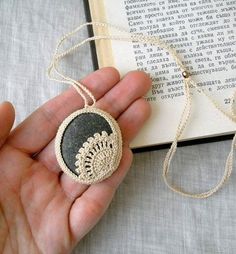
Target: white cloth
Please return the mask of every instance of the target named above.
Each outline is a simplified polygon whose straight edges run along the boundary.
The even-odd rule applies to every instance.
[[[195,200],[182,197],[168,190],[161,177],[162,163],[167,150],[158,151],[135,154],[133,165],[125,180],[121,185],[111,205],[101,221],[80,243],[74,251],[74,253],[86,254],[117,253],[155,254],[159,253],[178,254],[222,253],[227,254],[236,253],[236,174],[234,170],[228,183],[215,195],[206,200]],[[45,73],[56,43],[61,36],[86,20],[82,1],[74,0],[61,1],[57,0],[8,0],[0,2],[0,76],[0,101],[9,100],[16,106],[17,122],[19,122],[44,102],[66,88],[48,80]],[[230,147],[230,141],[179,148],[176,157],[173,162],[173,181],[188,190],[204,191],[221,178],[226,157]],[[69,59],[66,70],[79,79],[92,71],[92,64],[89,46],[82,48],[76,56]],[[85,30],[82,36],[86,36]]]

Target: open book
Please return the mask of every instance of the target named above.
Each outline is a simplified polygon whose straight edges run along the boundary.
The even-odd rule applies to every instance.
[[[147,0],[122,0],[118,1],[104,0],[88,0],[92,21],[106,22],[123,28],[130,32],[157,36],[175,49],[184,65],[201,88],[225,110],[230,112],[230,103],[233,92],[236,87],[236,0]],[[152,88],[146,96],[152,107],[152,115],[142,130],[130,146],[134,148],[170,143],[174,138],[184,104],[183,81],[180,70],[166,50],[148,44],[106,40],[96,41],[96,51],[99,67],[110,66],[116,67],[122,75],[131,70],[143,70],[150,74],[153,81]],[[193,106],[190,120],[181,140],[190,140],[234,133],[236,125],[216,109],[205,96],[196,89],[192,89],[193,97]],[[116,32],[109,30],[100,30],[95,28],[93,32],[97,34],[113,34]]]

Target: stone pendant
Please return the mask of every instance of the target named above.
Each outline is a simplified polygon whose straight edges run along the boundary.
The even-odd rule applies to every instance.
[[[98,183],[108,177],[118,168],[122,154],[122,140],[120,128],[115,120],[107,113],[99,109],[93,107],[89,107],[77,111],[68,116],[61,124],[58,130],[55,141],[55,147],[56,157],[59,164],[63,171],[77,181],[86,184]]]

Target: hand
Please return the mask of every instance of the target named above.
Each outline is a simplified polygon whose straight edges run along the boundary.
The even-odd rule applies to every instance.
[[[111,177],[99,183],[89,186],[75,182],[61,171],[56,161],[53,144],[55,135],[58,127],[65,117],[74,111],[83,106],[83,101],[73,88],[71,88],[43,105],[10,133],[14,120],[14,109],[10,103],[3,103],[0,107],[0,229],[0,253],[38,253],[57,254],[70,252],[75,245],[99,220],[107,208],[117,188],[125,176],[132,162],[132,153],[128,145],[136,135],[150,114],[149,104],[141,97],[149,90],[151,82],[147,75],[141,72],[130,72],[121,81],[117,71],[112,68],[104,68],[87,76],[82,82],[90,89],[97,99],[97,107],[109,112],[119,123],[123,138],[123,156],[119,167]]]

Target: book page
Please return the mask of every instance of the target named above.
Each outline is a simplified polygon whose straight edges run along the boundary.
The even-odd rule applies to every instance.
[[[182,61],[199,85],[226,110],[230,110],[230,99],[236,86],[236,0],[156,0],[128,0],[114,1],[104,0],[105,15],[108,23],[122,27],[131,32],[157,36],[176,49]],[[114,65],[123,75],[130,70],[143,70],[150,74],[153,81],[152,88],[145,98],[151,103],[152,115],[136,139],[132,142],[132,147],[140,147],[150,145],[167,143],[172,141],[175,135],[177,126],[184,106],[185,99],[183,89],[183,81],[181,73],[174,61],[166,51],[160,48],[146,44],[112,41],[111,43]],[[235,131],[235,124],[228,119],[218,111],[214,107],[205,96],[192,88],[193,98],[193,105],[191,117],[181,140],[186,140],[223,134],[228,134]]]

